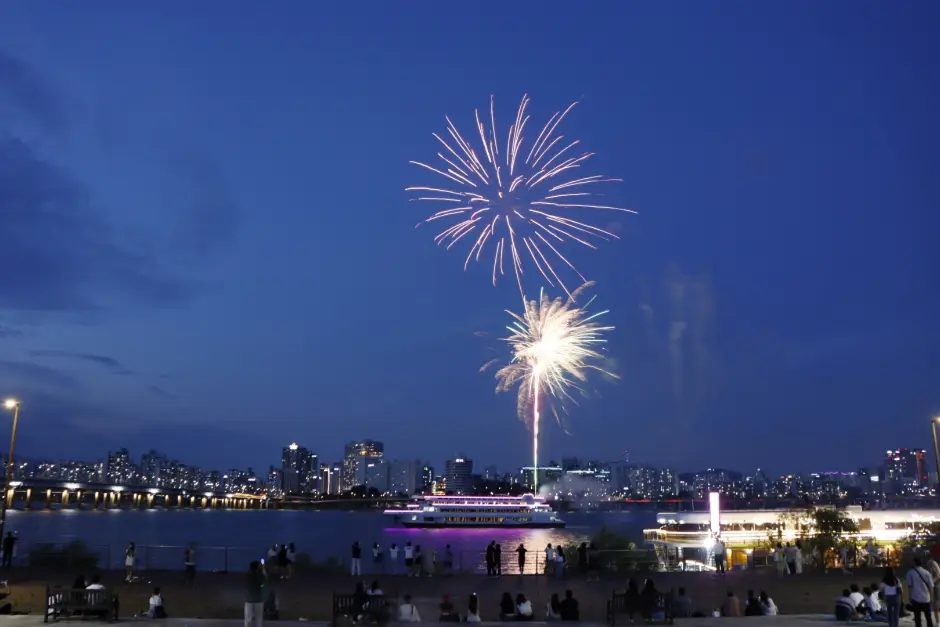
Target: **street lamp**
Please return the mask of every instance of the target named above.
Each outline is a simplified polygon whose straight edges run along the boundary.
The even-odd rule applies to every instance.
[[[8,455],[6,471],[4,477],[4,482],[2,498],[2,503],[0,503],[0,540],[4,537],[7,506],[7,497],[11,478],[13,470],[13,455],[17,428],[20,403],[18,400],[11,398],[4,399],[4,408],[13,412],[13,420],[10,445]]]

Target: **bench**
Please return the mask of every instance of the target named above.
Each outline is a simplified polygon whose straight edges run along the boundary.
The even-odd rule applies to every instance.
[[[44,616],[44,622],[48,622],[50,618],[55,621],[61,618],[95,618],[110,622],[119,620],[119,602],[117,593],[113,591],[104,589],[77,589],[53,588],[46,585],[46,606]]]
[[[674,621],[672,610],[673,594],[669,593],[660,593],[655,607],[651,612],[643,607],[643,602],[641,597],[635,610],[646,622],[661,622],[672,625]],[[611,597],[607,602],[607,612],[606,621],[608,625],[615,626],[616,614],[628,614],[627,593],[614,591]]]
[[[390,599],[386,596],[368,596],[364,607],[356,607],[356,594],[339,594],[334,591],[332,598],[332,611],[331,624],[335,627],[340,617],[347,617],[354,623],[358,616],[365,616],[364,622],[385,623],[391,618],[391,611],[396,608],[389,608]]]

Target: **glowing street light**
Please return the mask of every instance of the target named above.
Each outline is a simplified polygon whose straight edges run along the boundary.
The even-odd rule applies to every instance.
[[[2,503],[0,503],[0,539],[4,536],[7,506],[7,498],[13,471],[13,457],[15,441],[17,429],[19,409],[21,403],[16,399],[12,398],[8,398],[3,401],[4,408],[13,413],[13,419],[10,444],[8,455],[6,471],[4,477],[4,482],[2,498]]]

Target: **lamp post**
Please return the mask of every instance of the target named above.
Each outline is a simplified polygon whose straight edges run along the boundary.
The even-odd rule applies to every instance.
[[[940,421],[940,415],[931,420],[935,454],[936,467],[938,475],[938,482],[940,482],[940,447],[938,447],[938,443],[937,426]]]
[[[13,420],[10,444],[8,455],[6,471],[4,477],[4,482],[2,498],[2,503],[0,503],[0,540],[4,537],[5,526],[7,507],[7,499],[13,467],[13,456],[17,427],[20,402],[15,399],[9,398],[4,401],[4,408],[13,412]]]

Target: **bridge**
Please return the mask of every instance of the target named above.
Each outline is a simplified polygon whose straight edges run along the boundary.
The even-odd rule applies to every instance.
[[[36,508],[117,509],[121,508],[138,509],[177,507],[211,509],[265,509],[278,506],[275,502],[262,495],[187,490],[163,487],[68,482],[57,480],[26,479],[11,481],[5,497],[7,508],[28,510]]]
[[[382,509],[407,503],[408,497],[322,498],[312,495],[286,495],[273,498],[264,495],[156,487],[85,482],[81,483],[42,479],[11,480],[6,496],[6,508],[27,510],[36,509],[144,509],[155,508],[235,509]]]

